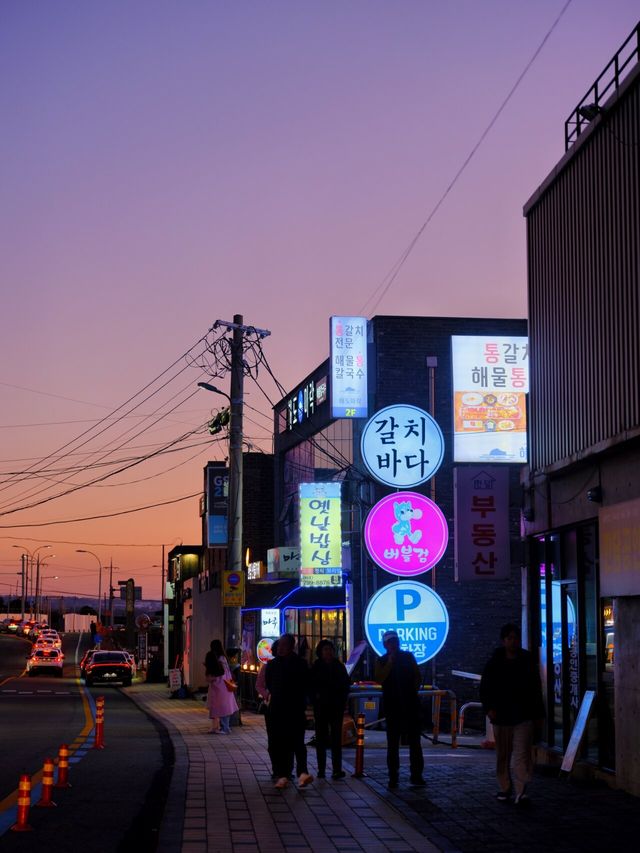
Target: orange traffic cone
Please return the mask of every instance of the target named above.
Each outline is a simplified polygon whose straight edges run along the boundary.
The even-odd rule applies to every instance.
[[[100,696],[96,698],[95,738],[93,749],[105,749],[104,738],[104,697]]]
[[[44,762],[42,784],[42,794],[41,798],[36,804],[37,807],[54,807],[57,805],[52,799],[52,792],[54,784],[54,764],[53,759],[47,757]]]
[[[68,782],[69,764],[69,750],[67,744],[62,744],[59,749],[58,762],[58,780],[55,787],[58,788],[70,788],[71,784]]]
[[[11,826],[11,830],[20,832],[25,831],[30,831],[33,829],[28,823],[28,819],[31,800],[31,777],[25,774],[20,776],[18,797],[17,804],[17,822]]]

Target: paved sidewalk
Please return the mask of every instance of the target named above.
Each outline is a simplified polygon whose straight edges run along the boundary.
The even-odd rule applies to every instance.
[[[403,749],[400,788],[390,793],[386,787],[385,733],[368,731],[365,761],[366,778],[357,781],[348,774],[344,781],[318,780],[301,792],[292,784],[284,791],[275,791],[270,775],[263,718],[244,711],[243,725],[227,737],[206,735],[209,721],[203,703],[192,700],[170,700],[166,685],[139,685],[125,691],[149,713],[159,718],[170,731],[176,753],[176,764],[160,836],[159,853],[220,853],[302,851],[325,853],[365,850],[370,853],[411,851],[457,853],[533,853],[558,851],[564,853],[636,853],[640,836],[640,800],[600,784],[561,781],[556,771],[538,771],[531,787],[532,806],[524,811],[495,801],[494,752],[464,747],[453,750],[445,743],[435,746],[424,740],[426,789],[411,789],[408,784],[408,760]],[[344,768],[350,772],[354,752],[346,749]],[[315,750],[309,749],[309,768],[315,774]]]
[[[207,735],[209,720],[203,703],[192,700],[170,700],[165,685],[144,685],[129,688],[126,693],[146,711],[161,720],[170,732],[176,751],[176,763],[158,847],[159,853],[239,853],[253,851],[261,853],[321,853],[346,853],[351,850],[372,853],[430,852],[439,850],[367,784],[348,776],[342,781],[317,780],[301,792],[293,783],[284,791],[274,790],[266,747],[263,717],[243,712],[243,727],[234,727],[230,736]],[[309,749],[310,769],[315,775],[315,752]]]

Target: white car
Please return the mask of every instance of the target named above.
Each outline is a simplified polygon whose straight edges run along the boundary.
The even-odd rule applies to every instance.
[[[54,649],[37,648],[33,651],[32,655],[28,658],[26,668],[30,678],[38,673],[57,676],[61,678],[63,676],[64,656],[61,651]]]

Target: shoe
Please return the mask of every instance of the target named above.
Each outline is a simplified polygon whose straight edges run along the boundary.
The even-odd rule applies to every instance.
[[[511,792],[509,791],[505,792],[500,790],[496,795],[496,800],[500,802],[511,802]]]
[[[426,783],[424,779],[420,777],[415,777],[417,778],[412,778],[410,781],[410,786],[413,787],[425,787]]]
[[[276,782],[274,787],[277,789],[282,789],[286,788],[290,780],[286,777],[279,777]]]
[[[525,792],[515,797],[514,804],[517,807],[529,807],[531,804],[531,799]]]
[[[337,780],[345,778],[346,774],[344,771],[340,770],[338,771],[334,771],[331,778],[334,780]]]
[[[324,771],[318,771],[317,776],[318,779],[325,779],[326,777],[326,775]]]
[[[307,773],[303,773],[299,776],[298,783],[300,788],[306,787],[311,784],[314,780],[314,778],[311,774]]]
[[[394,777],[390,777],[388,784],[388,789],[392,790],[397,788],[399,783],[398,784],[398,779]]]

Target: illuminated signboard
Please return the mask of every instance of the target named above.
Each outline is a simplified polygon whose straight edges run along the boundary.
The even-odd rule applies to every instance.
[[[417,486],[431,478],[441,465],[444,454],[444,438],[436,421],[425,411],[412,405],[398,404],[379,410],[364,426],[361,441],[361,451],[364,463],[374,478],[383,484],[398,488],[411,488]]]
[[[260,638],[269,637],[267,638],[279,636],[280,631],[280,609],[267,608],[269,609],[260,609]]]
[[[262,577],[264,565],[263,565],[262,561],[252,561],[247,564],[247,581],[253,581],[258,580]]]
[[[330,336],[331,402],[332,418],[363,418],[368,416],[367,385],[367,321],[365,317],[341,317],[333,316],[330,321]]]
[[[509,470],[503,467],[489,466],[462,466],[454,469],[455,520],[455,581],[488,580],[508,580],[511,574],[509,516]]]
[[[394,630],[398,633],[400,648],[413,653],[419,665],[433,658],[444,646],[449,630],[449,616],[443,601],[431,588],[414,581],[401,580],[381,588],[369,601],[364,617],[365,631],[368,640],[375,653],[381,656],[386,653],[383,643],[383,634],[389,630]]]
[[[268,573],[283,576],[291,576],[298,577],[300,573],[300,549],[291,547],[281,546],[281,547],[269,549],[267,553],[268,561]]]
[[[415,576],[433,568],[444,554],[448,541],[448,526],[443,513],[433,501],[415,492],[397,492],[382,499],[373,507],[366,520],[364,533],[367,550],[375,563],[390,573],[400,576]]]
[[[303,483],[299,485],[300,511],[300,585],[304,587],[341,586],[342,582],[341,486],[339,482]]]
[[[311,379],[303,385],[287,399],[285,409],[281,410],[280,421],[280,432],[289,432],[296,429],[300,425],[311,417],[319,406],[326,402],[327,396],[327,378],[323,377],[317,381]]]
[[[452,336],[454,431],[454,462],[527,463],[527,450],[526,396],[529,382],[528,338],[524,337],[480,336]]]
[[[227,545],[228,533],[228,486],[229,482],[228,469],[222,466],[208,465],[206,469],[207,475],[207,500],[206,505],[207,517],[208,547]]]

